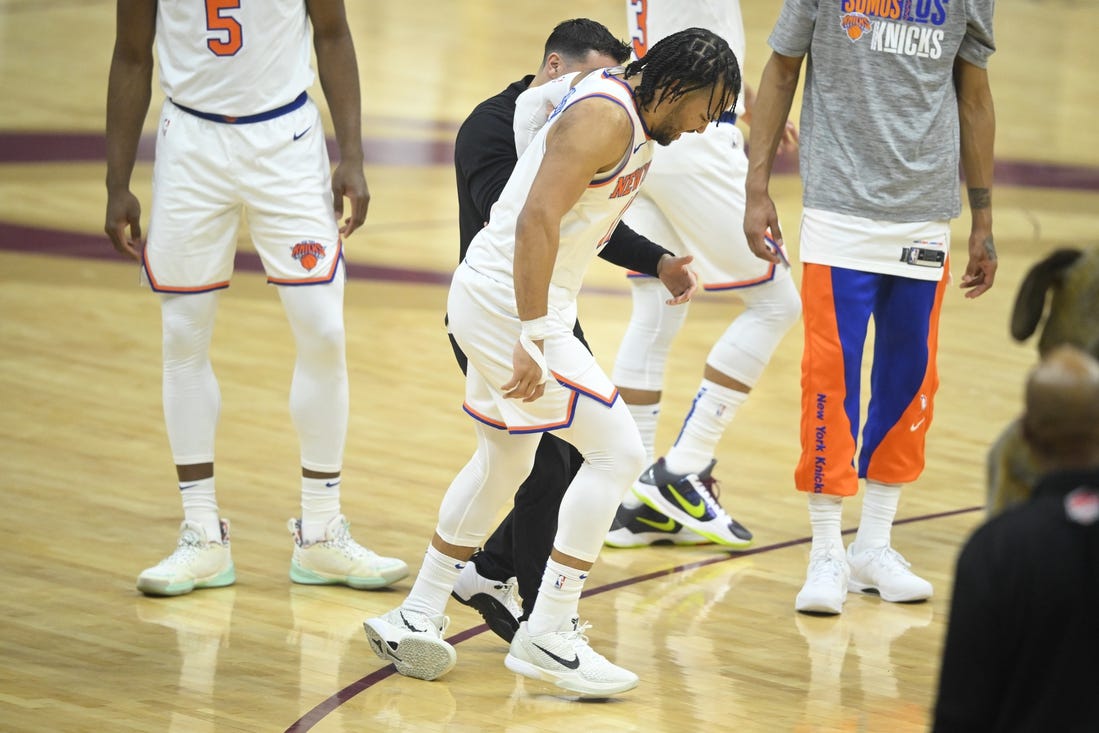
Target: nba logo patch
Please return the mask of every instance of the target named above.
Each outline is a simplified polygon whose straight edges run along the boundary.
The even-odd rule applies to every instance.
[[[291,255],[293,259],[298,261],[304,270],[311,271],[326,257],[326,247],[318,242],[312,241],[302,241],[293,245],[291,251]]]
[[[566,581],[566,577],[563,575],[558,575],[558,576],[554,583],[554,587],[557,589],[562,589]]]

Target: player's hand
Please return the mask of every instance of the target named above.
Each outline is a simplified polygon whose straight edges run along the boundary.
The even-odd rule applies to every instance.
[[[743,226],[748,245],[753,254],[759,258],[775,264],[781,264],[783,260],[781,253],[771,246],[766,239],[770,236],[778,248],[784,246],[775,208],[773,201],[767,193],[748,197]]]
[[[513,371],[512,378],[501,387],[505,397],[511,399],[520,399],[524,402],[533,402],[544,394],[547,377],[547,371],[544,364],[539,364],[527,351],[520,342],[516,342],[513,351]],[[540,352],[543,347],[543,341],[532,342]]]
[[[969,243],[969,260],[960,285],[963,290],[967,290],[965,298],[977,298],[991,288],[993,284],[998,266],[998,261],[993,238],[991,231],[976,230],[971,233]]]
[[[139,262],[141,258],[140,251],[144,245],[140,224],[141,207],[139,201],[129,190],[109,193],[106,212],[105,231],[117,251]]]
[[[667,305],[677,305],[689,302],[697,288],[698,283],[696,274],[687,266],[694,260],[692,256],[677,256],[669,254],[664,254],[659,261],[657,268],[659,278],[673,297],[665,301]]]
[[[339,228],[339,232],[342,237],[347,237],[357,229],[362,226],[366,218],[370,199],[370,195],[364,173],[360,164],[349,164],[341,161],[334,170],[332,177],[333,209],[338,223],[343,216],[344,208],[344,197],[351,203],[351,213]]]

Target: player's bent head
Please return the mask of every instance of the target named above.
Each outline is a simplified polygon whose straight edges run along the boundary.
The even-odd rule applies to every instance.
[[[641,81],[636,91],[638,102],[643,109],[652,110],[661,105],[674,103],[687,94],[698,90],[710,92],[708,110],[711,119],[716,121],[722,113],[733,108],[740,94],[742,79],[738,60],[726,41],[710,30],[699,28],[689,28],[668,36],[653,45],[643,57],[626,66],[625,79],[641,73]]]

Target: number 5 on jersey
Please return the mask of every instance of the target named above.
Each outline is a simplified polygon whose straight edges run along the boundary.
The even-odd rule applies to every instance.
[[[216,32],[216,36],[207,38],[207,46],[215,56],[234,56],[242,46],[242,27],[237,19],[228,15],[223,15],[224,11],[240,9],[241,0],[205,0],[207,30]]]

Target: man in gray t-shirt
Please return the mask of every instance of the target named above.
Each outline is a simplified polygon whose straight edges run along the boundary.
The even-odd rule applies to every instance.
[[[950,262],[950,219],[960,214],[959,162],[965,172],[972,218],[967,267],[960,283],[972,299],[993,285],[997,265],[992,233],[991,198],[994,111],[985,65],[994,48],[992,28],[993,0],[786,0],[769,41],[773,51],[761,78],[752,125],[744,228],[750,248],[763,260],[779,260],[763,238],[768,226],[781,244],[778,218],[768,187],[776,151],[804,63],[807,58],[802,110],[800,163],[804,205],[800,244],[805,330],[802,385],[801,456],[795,475],[796,488],[808,493],[813,539],[806,581],[794,604],[799,612],[840,614],[848,590],[878,593],[885,601],[906,602],[930,599],[933,590],[889,544],[901,487],[917,479],[924,468],[924,446],[938,380],[935,363],[939,315]],[[845,554],[841,535],[842,498],[858,493],[860,477],[867,482],[858,534]],[[870,399],[859,447],[861,365],[869,318],[876,324]]]

